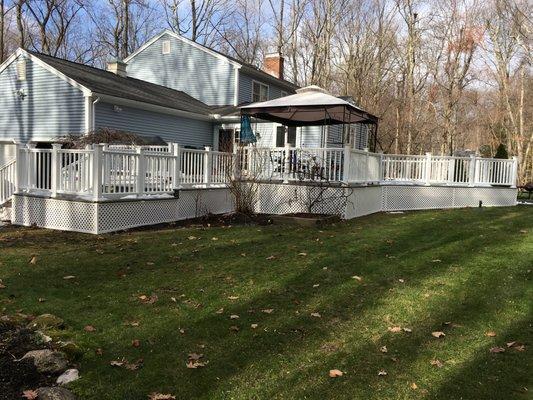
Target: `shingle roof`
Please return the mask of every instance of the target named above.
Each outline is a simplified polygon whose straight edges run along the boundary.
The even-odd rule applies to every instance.
[[[145,81],[129,77],[122,77],[110,72],[101,69],[35,52],[29,51],[27,52],[36,57],[75,81],[98,94],[107,95],[141,102],[188,112],[205,115],[211,114],[211,108],[202,102],[181,91],[179,91]]]

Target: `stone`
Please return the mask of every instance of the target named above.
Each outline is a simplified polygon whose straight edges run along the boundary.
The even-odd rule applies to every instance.
[[[83,351],[75,342],[69,341],[64,342],[60,341],[59,340],[58,345],[59,350],[63,352],[67,355],[69,359],[74,360],[81,358],[84,352]]]
[[[38,400],[77,400],[76,396],[70,391],[64,388],[58,387],[42,387],[37,389]]]
[[[67,369],[62,375],[58,377],[56,383],[62,386],[72,382],[79,379],[79,371],[76,369]]]
[[[49,349],[44,349],[38,350],[31,351],[25,354],[22,359],[32,358],[35,366],[39,372],[44,373],[57,373],[63,371],[67,368],[68,364],[67,358],[64,353],[58,351],[54,351]]]
[[[28,324],[28,328],[33,329],[45,330],[48,329],[57,329],[63,327],[64,323],[63,319],[51,314],[43,314],[38,316],[32,321]]]

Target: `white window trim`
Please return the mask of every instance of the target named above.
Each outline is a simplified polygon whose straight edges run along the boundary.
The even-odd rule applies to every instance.
[[[262,82],[256,80],[252,80],[251,94],[252,99],[251,97],[252,102],[257,102],[255,101],[254,100],[254,84],[258,84],[258,85],[266,87],[266,99],[264,100],[259,99],[258,103],[259,102],[268,101],[270,96],[269,95],[270,89],[269,85]],[[261,95],[260,91],[259,94],[260,95]]]

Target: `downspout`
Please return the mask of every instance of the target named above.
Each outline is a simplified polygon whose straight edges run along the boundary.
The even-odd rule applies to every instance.
[[[91,131],[94,131],[95,129],[95,107],[98,102],[100,102],[100,97],[96,97],[96,99],[92,102],[91,113]]]

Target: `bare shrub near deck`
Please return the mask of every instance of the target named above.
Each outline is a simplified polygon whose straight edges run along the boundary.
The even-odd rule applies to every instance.
[[[159,138],[154,137],[149,140],[138,135],[130,132],[105,128],[100,128],[89,133],[80,135],[70,134],[60,138],[59,142],[62,143],[64,148],[81,149],[87,145],[104,143],[109,144],[139,145],[160,144],[167,144]]]

